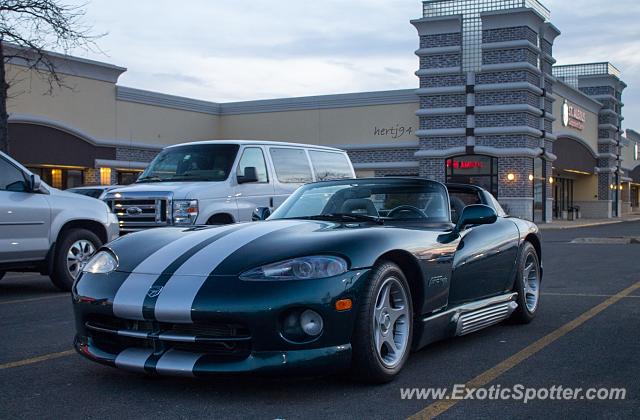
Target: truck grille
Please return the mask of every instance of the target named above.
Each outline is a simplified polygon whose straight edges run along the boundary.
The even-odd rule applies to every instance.
[[[149,228],[161,227],[170,225],[170,217],[171,197],[169,193],[158,196],[149,197],[145,197],[130,193],[110,193],[105,199],[105,201],[118,218],[121,232],[131,232]]]

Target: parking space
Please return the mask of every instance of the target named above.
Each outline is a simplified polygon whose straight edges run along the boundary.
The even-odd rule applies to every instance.
[[[640,222],[544,232],[543,257],[545,269],[541,312],[533,323],[526,326],[501,324],[475,334],[438,343],[413,355],[398,380],[383,386],[370,386],[353,382],[346,375],[306,378],[221,377],[208,380],[191,380],[137,376],[91,363],[68,351],[71,347],[73,324],[69,295],[55,291],[46,278],[34,275],[10,274],[0,282],[0,327],[4,335],[0,345],[0,414],[6,418],[85,418],[146,418],[150,417],[193,418],[403,418],[428,414],[436,400],[401,399],[401,388],[444,387],[467,383],[474,378],[484,378],[487,386],[511,387],[518,384],[528,387],[615,387],[628,389],[624,401],[534,401],[530,402],[461,400],[441,411],[442,418],[510,418],[551,417],[580,418],[591,417],[640,418],[640,367],[637,358],[640,353],[640,288],[628,289],[640,282],[639,258],[640,245],[609,245],[569,244],[571,240],[580,237],[640,236]],[[524,350],[528,356],[504,369],[505,360]],[[632,290],[624,296],[612,297],[624,290]]]

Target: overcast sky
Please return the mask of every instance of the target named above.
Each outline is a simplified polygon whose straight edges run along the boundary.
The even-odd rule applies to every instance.
[[[127,67],[128,71],[118,80],[121,85],[218,102],[365,91],[415,88],[419,82],[413,72],[419,67],[414,51],[418,45],[417,33],[408,20],[421,17],[421,0],[323,0],[319,1],[283,0],[181,0],[93,0],[87,7],[86,23],[92,25],[95,32],[107,32],[106,36],[97,41],[103,52],[78,53],[78,55]],[[640,2],[636,0],[545,0],[544,4],[552,10],[552,21],[563,33],[556,41],[554,54],[559,64],[596,61],[612,61],[622,72],[622,78],[629,86],[624,94],[626,127],[640,129]]]

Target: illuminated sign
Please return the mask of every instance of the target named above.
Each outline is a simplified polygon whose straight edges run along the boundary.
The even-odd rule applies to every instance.
[[[562,119],[564,127],[570,127],[582,131],[586,120],[586,112],[582,109],[576,106],[571,104],[565,100],[563,105],[562,112]]]
[[[462,169],[466,169],[483,168],[484,166],[483,162],[477,161],[467,161],[453,160],[449,159],[446,163],[447,168]]]

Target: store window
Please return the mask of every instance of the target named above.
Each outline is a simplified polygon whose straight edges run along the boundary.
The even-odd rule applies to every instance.
[[[26,169],[39,176],[42,180],[53,187],[61,190],[65,190],[68,188],[74,188],[84,185],[84,172],[81,168],[76,169],[64,168],[52,168],[30,167]]]
[[[498,165],[497,158],[481,155],[461,155],[446,160],[446,183],[458,183],[478,185],[490,192],[496,197],[498,196]]]
[[[44,182],[53,187],[59,189],[65,189],[77,187],[84,185],[84,172],[82,169],[38,167],[29,167],[28,169],[33,173],[39,175]]]
[[[117,176],[117,181],[118,185],[128,185],[134,183],[137,179],[141,172],[123,171],[118,171]]]
[[[533,184],[534,206],[534,223],[541,223],[545,222],[546,204],[546,195],[547,197],[546,188],[546,174],[545,161],[540,158],[535,158],[533,164]]]

